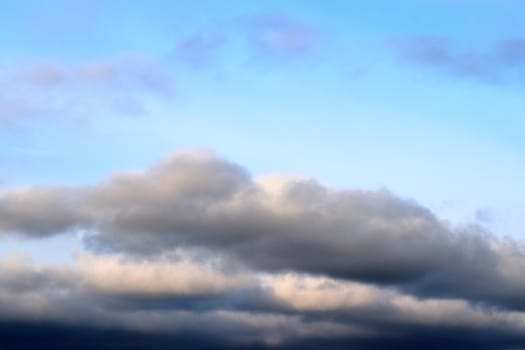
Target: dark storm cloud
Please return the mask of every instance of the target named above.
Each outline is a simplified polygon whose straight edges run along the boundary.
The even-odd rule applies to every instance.
[[[525,309],[525,285],[521,277],[525,271],[524,250],[521,243],[497,239],[476,226],[454,229],[434,216],[430,211],[410,200],[400,198],[386,191],[335,190],[309,179],[271,178],[254,179],[240,166],[204,152],[177,153],[147,171],[117,175],[103,183],[89,187],[53,189],[37,188],[6,192],[0,198],[0,229],[6,234],[13,232],[40,237],[77,228],[87,231],[86,239],[90,247],[104,251],[118,250],[146,256],[165,252],[178,247],[192,247],[221,255],[255,269],[269,272],[296,271],[388,285],[422,296],[455,297]]]
[[[512,81],[525,79],[525,38],[520,37],[503,39],[495,43],[487,49],[483,50],[468,48],[460,48],[452,42],[443,38],[428,36],[405,41],[397,44],[396,49],[405,60],[430,68],[437,69],[446,73],[461,77],[474,78],[489,82]]]

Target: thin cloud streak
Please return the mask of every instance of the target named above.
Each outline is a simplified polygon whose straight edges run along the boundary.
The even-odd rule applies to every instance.
[[[466,48],[460,48],[448,39],[431,36],[422,36],[412,39],[399,42],[394,46],[401,58],[407,62],[419,65],[430,69],[434,69],[453,76],[465,78],[471,78],[486,82],[524,81],[525,77],[525,38],[519,37],[501,39],[485,50],[478,50]]]
[[[166,68],[152,60],[137,56],[127,55],[113,60],[98,60],[76,65],[57,64],[52,62],[34,62],[12,68],[10,72],[0,77],[0,127],[12,125],[25,125],[34,120],[51,120],[56,122],[89,121],[94,115],[127,116],[145,115],[146,111],[143,107],[143,97],[148,95],[158,98],[166,98],[173,95],[174,85],[173,76]]]

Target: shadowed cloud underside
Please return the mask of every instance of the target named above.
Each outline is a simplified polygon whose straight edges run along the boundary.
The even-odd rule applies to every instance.
[[[407,329],[414,327],[430,333],[442,327],[455,339],[457,332],[474,331],[513,335],[518,340],[525,326],[523,315],[525,287],[521,277],[525,269],[522,243],[499,239],[477,226],[454,228],[414,201],[400,198],[387,191],[339,190],[325,186],[313,179],[276,176],[254,178],[242,167],[206,151],[188,151],[174,154],[148,169],[117,174],[100,183],[87,186],[31,187],[6,190],[0,196],[0,229],[3,235],[14,234],[43,239],[51,235],[69,235],[81,230],[90,253],[78,256],[73,266],[39,266],[20,256],[13,256],[1,263],[0,312],[6,320],[49,322],[75,327],[115,328],[125,331],[178,337],[187,334],[210,334],[230,346],[295,346],[310,338],[320,342],[365,343],[393,337],[401,343],[420,342]]]

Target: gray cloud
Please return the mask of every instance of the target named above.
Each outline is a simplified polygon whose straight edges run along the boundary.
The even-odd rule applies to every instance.
[[[72,228],[79,224],[86,224],[88,220],[82,217],[81,213],[72,211],[67,208],[74,207],[78,198],[75,198],[75,191],[71,192],[56,188],[57,189],[48,188],[44,189],[34,188],[16,190],[2,195],[2,201],[0,205],[2,214],[0,225],[1,231],[13,231],[11,232],[33,235],[44,235],[51,234]]]
[[[489,82],[512,81],[519,81],[525,79],[525,38],[520,37],[503,39],[495,43],[489,48],[485,50],[465,49],[459,48],[450,41],[443,38],[427,36],[401,42],[395,46],[403,59],[427,67],[437,69],[452,75],[477,79]]]
[[[17,322],[28,331],[37,322],[43,330],[53,324],[92,328],[87,334],[94,334],[103,329],[129,331],[151,336],[196,334],[214,339],[234,347],[266,346],[287,348],[305,342],[314,348],[321,348],[334,341],[343,344],[390,341],[403,343],[416,341],[422,332],[430,337],[458,332],[450,340],[464,342],[473,335],[492,334],[496,343],[510,341],[523,345],[525,328],[524,313],[474,306],[463,300],[453,299],[421,299],[389,289],[361,283],[340,281],[325,277],[292,273],[259,275],[247,270],[232,272],[222,261],[205,259],[189,251],[180,250],[175,253],[147,259],[101,255],[81,256],[73,266],[38,266],[18,255],[0,261],[0,322]],[[422,338],[420,342],[430,345],[433,340]],[[484,345],[488,348],[505,348],[498,346]],[[125,337],[117,342],[123,344]]]
[[[246,277],[240,274],[225,273],[219,265],[208,262],[200,262],[184,257],[173,260],[160,259],[144,261],[127,261],[120,257],[81,257],[76,268],[36,266],[18,256],[0,261],[0,321],[37,322],[98,327],[111,327],[144,333],[163,334],[198,333],[222,338],[232,344],[247,344],[256,343],[275,345],[292,340],[311,337],[360,337],[365,333],[349,323],[338,323],[322,318],[308,320],[297,314],[278,312],[274,310],[259,311],[245,310],[246,306],[228,306],[225,302],[235,297],[242,303],[238,293],[250,294],[258,288],[255,277]],[[200,305],[210,305],[203,309]]]
[[[311,179],[271,178],[253,178],[239,165],[220,159],[209,153],[195,151],[175,154],[146,171],[116,175],[107,181],[93,186],[77,188],[37,188],[6,192],[0,196],[0,229],[6,234],[13,232],[39,237],[75,229],[86,230],[88,247],[105,251],[121,251],[146,256],[156,254],[179,247],[202,249],[237,261],[250,268],[267,272],[296,271],[387,285],[422,296],[456,297],[523,309],[525,286],[521,277],[525,271],[524,248],[520,243],[498,239],[476,226],[455,229],[437,218],[427,209],[410,200],[399,198],[385,190],[367,191],[331,189]]]

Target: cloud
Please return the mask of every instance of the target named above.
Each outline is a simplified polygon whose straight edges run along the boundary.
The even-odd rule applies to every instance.
[[[369,191],[331,189],[312,179],[285,178],[253,178],[241,166],[203,151],[193,151],[174,154],[148,170],[119,174],[102,183],[84,187],[30,188],[6,191],[0,197],[0,229],[4,234],[15,233],[37,237],[77,230],[84,230],[86,243],[90,249],[109,252],[122,252],[138,256],[152,256],[180,247],[196,249],[227,258],[246,268],[273,273],[288,271],[302,272],[389,286],[423,297],[461,298],[519,309],[525,308],[525,285],[521,277],[525,271],[524,248],[521,243],[496,238],[477,226],[454,228],[414,201],[400,198],[385,190]]]
[[[35,63],[20,67],[8,76],[8,83],[14,85],[24,85],[37,88],[47,89],[61,86],[73,88],[104,88],[137,89],[156,94],[165,94],[170,92],[172,81],[168,73],[162,70],[160,66],[152,61],[136,55],[128,55],[112,60],[104,60],[89,62],[85,64],[71,67],[49,63]]]
[[[154,93],[167,93],[171,88],[171,80],[169,75],[165,72],[154,61],[138,56],[128,55],[112,60],[100,60],[74,66],[61,65],[50,63],[34,63],[19,67],[6,77],[7,83],[14,85],[23,85],[46,89],[61,86],[94,88],[92,87],[105,88],[117,87],[122,88],[135,88]]]
[[[233,21],[198,30],[178,41],[174,50],[174,57],[180,60],[192,68],[201,68],[210,66],[220,60],[220,54],[224,51],[231,53],[236,50],[234,56],[254,55],[259,59],[265,60],[272,59],[282,62],[292,60],[297,61],[308,57],[315,53],[320,43],[320,37],[317,30],[311,25],[288,16],[280,15],[257,15],[244,17]],[[240,51],[238,46],[240,42],[242,45]]]
[[[385,190],[369,191],[333,189],[309,178],[271,177],[252,177],[243,167],[209,152],[196,150],[173,154],[147,170],[116,174],[100,183],[87,186],[35,187],[2,190],[0,194],[0,235],[18,234],[43,239],[49,236],[81,231],[90,252],[79,255],[72,266],[40,266],[18,256],[0,261],[0,319],[8,324],[27,324],[38,329],[70,327],[94,334],[110,329],[128,338],[145,337],[153,343],[165,339],[197,339],[204,337],[230,348],[297,348],[352,347],[368,349],[432,347],[445,337],[450,348],[477,347],[483,349],[503,349],[525,345],[524,249],[521,243],[494,237],[477,226],[454,228],[414,201],[400,198]],[[487,336],[486,342],[475,342],[482,334]]]
[[[217,266],[211,267],[209,262],[191,260],[185,255],[174,260],[158,259],[139,262],[112,257],[86,256],[80,258],[74,268],[37,266],[18,257],[12,257],[0,262],[1,277],[0,296],[0,320],[14,322],[38,322],[44,324],[56,324],[93,327],[101,329],[112,328],[148,334],[183,334],[200,333],[220,339],[224,342],[238,345],[255,343],[276,345],[293,339],[313,337],[319,338],[332,337],[361,336],[362,332],[352,325],[324,320],[304,320],[301,316],[268,310],[261,312],[239,309],[225,305],[223,300],[237,296],[239,292],[251,293],[258,288],[256,276],[246,278],[239,274],[226,273]],[[202,304],[211,306],[202,310]]]
[[[211,261],[205,261],[198,263],[180,252],[170,259],[164,258],[153,261],[149,260],[136,260],[113,256],[98,257],[85,255],[78,258],[79,273],[87,285],[97,291],[109,294],[163,296],[161,295],[180,296],[192,295],[193,296],[223,294],[249,287],[252,282],[250,276],[230,271],[225,267]]]
[[[0,76],[0,122],[4,125],[19,125],[27,121],[51,118],[65,120],[89,120],[94,115],[142,115],[145,111],[142,106],[144,94],[160,98],[170,96],[173,92],[173,77],[164,67],[150,59],[132,55],[128,55],[109,60],[99,60],[76,65],[58,64],[50,62],[37,62],[11,67],[10,72]]]
[[[228,37],[226,33],[216,30],[218,31],[196,32],[189,36],[182,39],[177,45],[175,52],[176,56],[188,65],[194,68],[201,68],[210,64],[215,60],[218,53],[228,42]]]
[[[489,208],[477,208],[479,209],[475,210],[474,215],[475,220],[481,223],[486,223],[484,224],[490,223],[496,221],[497,215],[493,209]]]
[[[77,200],[74,193],[70,193],[61,189],[50,189],[21,189],[10,192],[3,195],[3,200],[0,205],[2,213],[2,219],[0,225],[2,231],[12,231],[27,234],[43,235],[56,233],[73,227],[82,222],[80,225],[87,223],[87,218],[83,218],[80,213],[75,213],[67,208],[74,206]]]
[[[14,124],[18,121],[33,118],[47,118],[56,113],[55,107],[45,104],[41,104],[35,101],[31,101],[25,97],[17,96],[9,96],[9,94],[0,94],[0,127],[10,126]]]
[[[390,289],[363,283],[344,281],[314,275],[291,273],[262,275],[248,270],[233,272],[220,261],[211,261],[190,251],[180,250],[168,255],[138,260],[131,257],[107,255],[82,255],[73,266],[38,266],[21,256],[13,256],[0,260],[0,342],[18,348],[35,346],[34,342],[59,346],[77,344],[93,349],[107,348],[106,340],[125,347],[131,339],[142,339],[153,348],[161,348],[167,338],[173,343],[185,342],[188,348],[203,346],[202,339],[210,339],[217,346],[228,348],[303,348],[307,344],[310,349],[324,348],[331,344],[341,348],[352,346],[364,349],[409,347],[413,344],[429,347],[438,339],[444,338],[452,349],[475,343],[482,349],[504,349],[509,344],[524,345],[525,317],[523,313],[471,305],[468,301],[453,299],[422,299]],[[98,345],[83,341],[81,334],[100,337]],[[486,342],[473,342],[481,336]],[[260,300],[256,308],[252,302]],[[72,339],[68,334],[77,334]]]
[[[518,37],[499,40],[486,50],[464,49],[459,48],[447,39],[429,36],[425,36],[397,43],[396,48],[402,58],[410,62],[426,67],[439,70],[445,73],[460,77],[472,78],[487,82],[518,81],[525,79],[525,38]]]
[[[310,26],[286,16],[256,16],[250,20],[248,38],[250,43],[255,49],[264,54],[279,58],[302,58],[311,54],[315,51],[319,43],[318,33]]]
[[[246,56],[254,53],[263,59],[276,59],[282,61],[304,59],[316,51],[320,41],[316,30],[310,25],[287,16],[263,15],[247,17],[218,27],[201,28],[177,41],[174,48],[164,55],[152,58],[137,54],[129,54],[74,63],[43,61],[33,61],[11,66],[4,73],[0,72],[0,127],[11,125],[19,126],[35,120],[88,121],[95,116],[134,116],[147,114],[146,104],[150,97],[172,97],[175,87],[172,62],[164,58],[174,58],[195,69],[200,69],[214,64],[219,60],[222,51],[235,50],[236,43],[241,42],[243,49],[235,52],[234,56]]]

